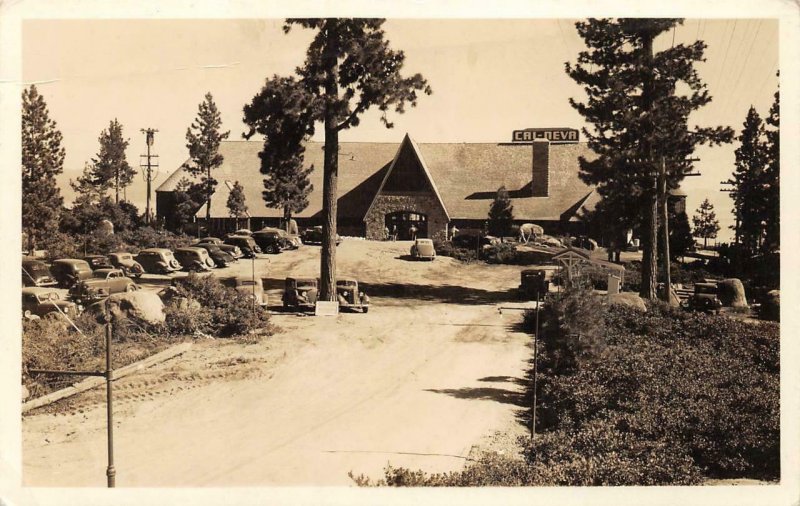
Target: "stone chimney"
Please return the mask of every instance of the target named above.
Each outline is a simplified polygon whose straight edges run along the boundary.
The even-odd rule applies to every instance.
[[[549,140],[544,139],[540,140],[535,140],[532,145],[532,196],[537,197],[545,197],[549,196],[549,148],[550,144]]]

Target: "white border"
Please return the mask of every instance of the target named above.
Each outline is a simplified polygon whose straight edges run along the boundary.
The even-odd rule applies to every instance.
[[[21,22],[26,19],[131,18],[268,18],[315,16],[377,16],[391,18],[512,18],[516,17],[575,18],[614,16],[734,18],[780,18],[780,51],[783,152],[782,196],[783,294],[781,401],[782,482],[780,486],[616,488],[463,489],[262,488],[208,489],[64,489],[20,488],[21,451],[19,406],[20,340],[18,293],[12,289],[0,290],[0,311],[7,328],[0,340],[0,374],[2,378],[0,424],[0,504],[259,504],[263,503],[324,504],[488,504],[532,504],[537,500],[558,504],[591,504],[646,503],[654,505],[693,504],[797,504],[800,499],[798,460],[798,399],[800,395],[798,372],[798,327],[794,309],[798,306],[797,254],[800,238],[796,228],[798,180],[798,82],[800,8],[797,2],[776,0],[764,1],[682,0],[650,2],[625,1],[533,1],[511,0],[500,2],[442,0],[368,1],[281,1],[137,0],[7,1],[0,4],[0,119],[0,187],[4,193],[2,221],[0,221],[4,266],[0,273],[2,287],[15,287],[19,284],[17,240],[20,229],[19,131]]]

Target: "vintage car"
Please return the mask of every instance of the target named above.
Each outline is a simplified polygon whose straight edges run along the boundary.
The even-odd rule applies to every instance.
[[[426,259],[432,261],[436,258],[436,253],[432,239],[416,239],[410,250],[411,258],[418,259]]]
[[[540,300],[548,293],[550,281],[547,278],[547,270],[532,268],[530,269],[523,269],[520,274],[520,284],[518,290],[518,295],[520,299],[529,300],[533,300],[537,298],[537,293]]]
[[[27,318],[34,316],[42,317],[51,316],[57,316],[63,313],[71,317],[76,316],[79,312],[81,307],[70,301],[62,300],[58,292],[52,288],[40,287],[27,287],[22,289],[22,307],[23,315]]]
[[[218,246],[221,250],[231,255],[235,259],[240,259],[243,255],[241,250],[237,245],[227,244],[221,239],[213,237],[207,237],[199,240],[194,243],[193,242],[193,246],[200,246],[205,244],[209,244]]]
[[[699,311],[719,313],[722,307],[722,303],[718,297],[718,287],[716,283],[695,283],[694,288],[694,292],[687,300],[685,304],[686,308],[692,311]]]
[[[358,283],[355,279],[347,278],[338,279],[336,284],[337,298],[340,309],[359,309],[364,313],[368,312],[370,302],[368,296],[363,292],[359,290]]]
[[[164,248],[148,248],[141,251],[133,258],[142,265],[146,272],[157,274],[169,274],[173,272],[181,270],[182,266],[178,260],[174,256],[171,250]]]
[[[84,304],[88,304],[104,298],[112,294],[135,291],[139,289],[132,279],[126,276],[121,269],[106,268],[95,270],[91,279],[82,280],[71,287],[68,294],[75,300],[77,300]]]
[[[323,230],[322,226],[315,226],[306,229],[301,233],[300,238],[304,244],[322,244]],[[337,247],[341,242],[341,238],[337,233],[336,238],[336,243]]]
[[[263,306],[268,306],[268,299],[267,294],[264,290],[263,286],[263,282],[261,278],[254,278],[246,276],[238,276],[232,280],[233,287],[240,293],[248,297],[254,297],[258,305]]]
[[[90,266],[86,261],[77,259],[60,259],[53,262],[50,268],[51,275],[58,281],[58,285],[63,288],[70,288],[78,281],[92,277],[92,270]]]
[[[277,254],[290,247],[290,243],[277,231],[271,230],[262,230],[253,233],[252,238],[263,252],[270,254]]]
[[[288,308],[313,309],[316,305],[318,294],[318,280],[314,278],[297,278],[289,277],[285,279],[285,289],[282,297],[283,307]]]
[[[215,261],[209,256],[208,251],[200,247],[186,247],[184,248],[177,248],[174,253],[175,257],[182,266],[185,271],[208,271],[215,267]]]
[[[261,253],[261,249],[251,236],[230,236],[225,239],[224,243],[228,245],[238,247],[242,254],[246,258],[254,258],[256,254]]]
[[[247,229],[238,229],[232,234],[230,235],[245,235],[249,236],[252,235],[253,232],[251,230]]]
[[[108,257],[103,255],[89,255],[84,257],[84,259],[90,266],[93,270],[100,269],[112,268],[114,267],[111,263]]]
[[[303,242],[300,236],[296,234],[291,234],[284,230],[284,229],[272,227],[264,227],[264,228],[252,234],[254,238],[260,233],[273,233],[278,235],[281,239],[283,243],[283,249],[297,249],[303,245]]]
[[[194,247],[205,249],[208,253],[209,256],[213,261],[217,267],[225,267],[237,261],[231,254],[223,250],[219,245],[208,243],[197,243]]]
[[[132,254],[127,252],[115,252],[108,255],[110,261],[111,267],[121,269],[126,276],[140,278],[145,271],[141,264],[135,260]]]
[[[55,286],[59,283],[54,279],[45,263],[38,260],[29,259],[22,262],[22,286],[33,286],[44,287]]]

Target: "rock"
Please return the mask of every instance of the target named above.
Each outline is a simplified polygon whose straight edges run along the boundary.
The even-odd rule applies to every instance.
[[[744,307],[744,308],[748,307],[743,284],[738,278],[730,278],[718,282],[718,296],[723,305],[737,308]]]
[[[780,321],[780,290],[771,290],[766,295],[760,307],[759,313],[759,317],[765,320],[776,321]]]
[[[110,220],[102,219],[97,227],[96,232],[102,235],[110,235],[114,234],[114,225]]]
[[[625,306],[633,308],[643,312],[647,312],[647,307],[644,300],[636,293],[628,292],[619,293],[607,296],[608,304]]]
[[[164,305],[158,294],[147,291],[139,290],[134,292],[114,294],[108,297],[102,304],[107,305],[113,320],[132,318],[154,324],[165,322]]]
[[[27,399],[30,395],[28,390],[26,386],[22,385],[22,399],[23,401]]]
[[[172,300],[175,307],[182,310],[198,310],[202,308],[201,304],[196,300],[185,297],[176,297]]]

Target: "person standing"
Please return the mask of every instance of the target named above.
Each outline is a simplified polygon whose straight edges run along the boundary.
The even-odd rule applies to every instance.
[[[395,241],[397,240],[397,236],[398,234],[396,225],[393,225],[392,232],[392,240]]]
[[[413,223],[409,229],[409,232],[411,240],[414,241],[416,240],[417,229],[415,225]]]
[[[456,226],[454,224],[451,229],[451,233],[450,240],[451,240],[457,236],[458,230]]]
[[[384,226],[384,231],[383,236],[384,234],[384,240],[387,241],[390,239],[390,232],[387,225]]]

